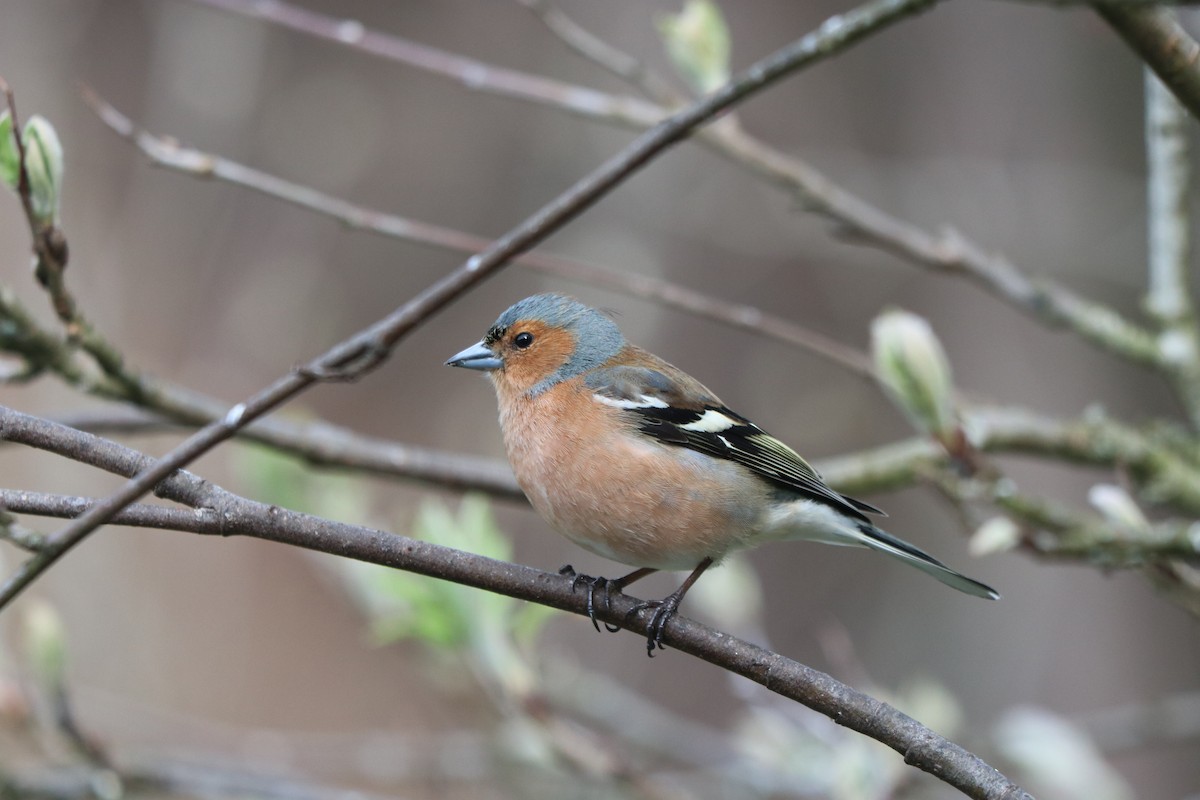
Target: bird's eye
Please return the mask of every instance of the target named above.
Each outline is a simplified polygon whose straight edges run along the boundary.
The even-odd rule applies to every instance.
[[[534,342],[534,336],[528,332],[520,332],[514,338],[514,343],[518,349],[526,349]]]

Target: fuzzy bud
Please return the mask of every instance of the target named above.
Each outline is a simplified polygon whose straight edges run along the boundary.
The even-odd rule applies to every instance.
[[[915,426],[943,440],[949,440],[957,427],[954,405],[954,393],[949,364],[945,352],[926,320],[914,314],[900,310],[889,310],[877,317],[871,325],[873,355],[878,378],[893,399]]]
[[[713,0],[688,0],[679,14],[665,16],[659,20],[659,28],[667,53],[679,74],[696,92],[707,93],[725,84],[729,80],[730,39],[727,26],[719,7]]]
[[[23,132],[26,160],[26,170],[29,181],[30,195],[35,215],[44,223],[57,225],[59,213],[61,188],[63,179],[64,163],[62,146],[54,127],[43,116],[35,115],[26,124]]]

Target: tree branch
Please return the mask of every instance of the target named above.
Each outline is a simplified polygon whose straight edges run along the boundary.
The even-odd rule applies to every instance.
[[[585,594],[574,591],[572,578],[459,551],[391,533],[332,521],[245,499],[188,473],[180,472],[163,482],[159,493],[205,511],[195,524],[211,534],[259,538],[421,574],[584,615],[588,612]],[[837,723],[882,742],[903,755],[907,762],[964,791],[969,797],[993,800],[1030,797],[980,759],[887,704],[851,689],[826,674],[678,615],[669,623],[663,640],[672,647],[742,676],[830,717]],[[139,473],[157,461],[115,443],[0,406],[0,437],[32,445],[119,474]],[[597,618],[643,635],[649,616],[633,613],[638,598],[620,594],[611,597],[611,606],[596,609]],[[97,501],[43,496],[47,504],[63,510]],[[0,497],[17,504],[23,494],[32,504],[38,495],[4,491]],[[130,520],[153,513],[145,506],[124,510]]]
[[[202,5],[260,20],[328,42],[351,47],[356,50],[459,82],[470,89],[555,107],[588,118],[600,117],[628,127],[647,128],[659,123],[664,117],[662,109],[635,97],[620,97],[547,78],[500,67],[391,35],[368,29],[353,19],[338,19],[282,2],[263,3],[244,0],[192,0]],[[929,3],[901,3],[901,5],[925,5]]]

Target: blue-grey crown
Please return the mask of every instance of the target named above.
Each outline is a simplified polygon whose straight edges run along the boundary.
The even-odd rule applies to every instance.
[[[551,375],[531,389],[529,395],[535,395],[562,381],[578,375],[602,364],[622,349],[626,342],[616,324],[603,313],[568,296],[557,294],[539,294],[521,300],[509,307],[496,321],[493,332],[503,331],[522,320],[539,320],[549,325],[561,328],[572,334],[575,340],[575,347],[573,356]]]

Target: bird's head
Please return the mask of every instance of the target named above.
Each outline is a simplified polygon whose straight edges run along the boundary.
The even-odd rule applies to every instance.
[[[614,322],[601,312],[565,295],[555,294],[539,294],[521,300],[503,312],[482,340],[452,357],[445,363],[450,366],[487,371],[499,391],[535,396],[557,384],[603,364],[625,347],[625,340]]]

